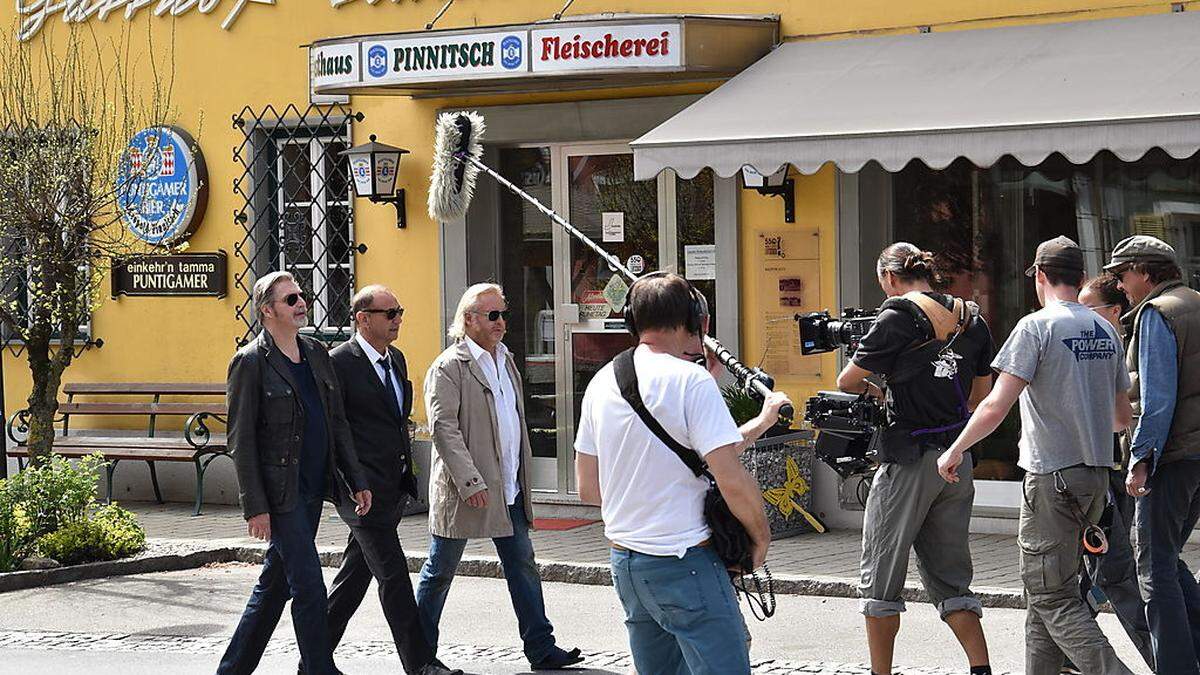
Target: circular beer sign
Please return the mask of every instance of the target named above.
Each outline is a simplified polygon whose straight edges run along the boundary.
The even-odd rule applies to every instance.
[[[186,132],[176,127],[160,126],[143,129],[135,134],[119,161],[116,190],[118,208],[123,221],[133,235],[149,244],[166,246],[185,240],[195,231],[203,217],[206,205],[208,177],[203,157],[193,138]]]

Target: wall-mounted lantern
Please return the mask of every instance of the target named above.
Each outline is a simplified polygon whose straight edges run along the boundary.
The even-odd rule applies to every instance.
[[[397,228],[406,228],[405,189],[396,190],[396,183],[399,165],[403,154],[408,154],[408,150],[377,142],[376,136],[372,134],[368,143],[352,147],[342,152],[348,159],[356,196],[368,198],[372,203],[389,203],[394,205],[397,211]]]
[[[788,167],[786,166],[772,175],[766,175],[749,166],[744,166],[741,171],[744,189],[752,189],[763,195],[783,197],[784,203],[784,220],[788,223],[795,223],[794,180],[788,177]]]

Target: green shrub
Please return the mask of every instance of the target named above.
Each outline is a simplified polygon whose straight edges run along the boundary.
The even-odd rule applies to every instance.
[[[97,472],[106,463],[101,455],[95,454],[72,464],[65,458],[55,455],[40,467],[27,469],[6,480],[0,480],[0,572],[10,571],[35,552],[65,564],[114,559],[136,553],[144,547],[145,534],[132,513],[114,505],[96,508],[95,488]]]
[[[43,536],[37,542],[38,553],[66,565],[117,559],[137,553],[145,547],[145,532],[137,522],[134,514],[116,505],[108,505],[97,510],[90,519],[72,522],[61,529]]]
[[[106,463],[99,453],[83,458],[75,466],[62,456],[54,455],[40,467],[25,469],[6,481],[12,504],[22,505],[30,521],[32,529],[31,535],[35,539],[60,529],[68,524],[84,520],[95,503],[96,471]]]
[[[22,505],[14,501],[7,480],[0,480],[0,572],[11,571],[32,552],[36,540],[31,521]]]

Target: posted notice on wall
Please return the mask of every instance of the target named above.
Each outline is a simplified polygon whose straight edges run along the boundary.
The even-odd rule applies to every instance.
[[[684,267],[685,278],[692,280],[709,280],[716,279],[716,249],[715,244],[706,244],[702,245],[684,245],[685,256]]]
[[[602,241],[606,243],[621,243],[625,241],[624,212],[602,212]]]
[[[755,252],[759,271],[758,311],[760,336],[759,343],[762,368],[775,376],[821,376],[822,358],[801,356],[798,328],[794,318],[795,314],[820,310],[820,264],[817,231],[814,227],[799,230],[758,232]]]

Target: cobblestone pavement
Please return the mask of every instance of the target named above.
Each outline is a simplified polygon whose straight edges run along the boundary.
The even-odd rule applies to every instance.
[[[207,505],[202,516],[192,518],[188,504],[129,502],[124,505],[137,513],[150,538],[190,546],[239,546],[259,543],[247,536],[240,509],[232,506]],[[768,559],[775,576],[831,578],[857,583],[861,536],[858,530],[836,530],[823,534],[805,534],[773,542]],[[977,534],[970,536],[975,572],[974,586],[980,589],[999,589],[1019,593],[1021,588],[1018,570],[1018,550],[1015,536]],[[560,562],[608,564],[608,551],[601,524],[594,524],[565,531],[534,531],[532,537],[538,559],[542,564]],[[425,554],[429,539],[425,514],[406,517],[400,525],[401,540],[407,552]],[[318,536],[318,545],[335,551],[344,547],[348,531],[332,507],[326,505]],[[474,540],[467,545],[466,556],[495,557],[494,549],[488,540]],[[1200,545],[1188,545],[1183,556],[1195,570],[1200,560]],[[918,579],[915,555],[910,559],[909,586],[917,586]]]
[[[27,631],[0,631],[0,652],[7,650],[36,650],[40,651],[175,654],[213,656],[221,654],[228,641],[228,637],[206,637],[134,634]],[[787,661],[770,659],[757,661],[753,664],[752,673],[764,675],[869,675],[870,671],[866,665],[808,661]],[[476,664],[511,664],[519,667],[527,662],[519,647],[486,647],[458,644],[443,644],[439,649],[439,658],[449,663]],[[390,641],[354,641],[341,644],[335,652],[340,659],[395,658],[395,647]],[[626,652],[584,652],[588,670],[574,672],[628,672],[633,664]],[[282,636],[272,640],[264,656],[295,654],[296,650],[294,640],[284,640]],[[948,675],[958,671],[942,669],[908,668],[901,671],[906,675]]]

